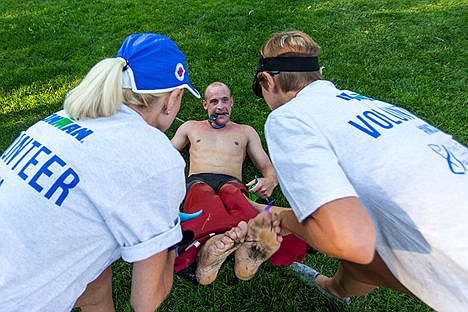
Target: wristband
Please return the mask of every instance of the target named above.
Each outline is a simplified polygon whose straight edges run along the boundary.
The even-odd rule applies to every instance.
[[[272,206],[271,205],[267,205],[264,210],[265,211],[269,212]]]

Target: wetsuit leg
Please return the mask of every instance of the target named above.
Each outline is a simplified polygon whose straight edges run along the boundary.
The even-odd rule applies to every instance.
[[[183,212],[188,213],[194,213],[200,210],[205,208],[205,206],[212,206],[221,207],[222,203],[220,200],[219,196],[217,196],[214,190],[207,184],[203,182],[197,182],[190,187],[187,192],[186,195],[183,208]]]
[[[258,213],[250,204],[247,200],[244,195],[248,195],[247,190],[244,185],[236,182],[227,182],[219,189],[218,194],[223,202],[226,208],[230,215],[234,218],[237,223],[243,220],[247,222],[252,218],[254,218]]]
[[[212,235],[222,233],[237,225],[236,221],[227,211],[221,199],[208,184],[202,182],[193,184],[187,192],[186,198],[183,209],[184,213],[193,213],[202,209],[203,211],[199,217],[186,221],[181,224],[184,231],[189,230],[194,233],[194,240],[187,246],[181,247],[178,251],[179,255],[175,260],[175,271],[178,272],[190,265],[194,260],[199,249]]]

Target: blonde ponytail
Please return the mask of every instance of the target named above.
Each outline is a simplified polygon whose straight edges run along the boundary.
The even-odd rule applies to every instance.
[[[122,69],[125,65],[124,60],[117,58],[107,58],[99,62],[91,69],[78,86],[71,90],[66,96],[64,103],[64,109],[70,117],[75,119],[86,118],[109,117],[117,112],[123,100],[121,79],[122,75]]]

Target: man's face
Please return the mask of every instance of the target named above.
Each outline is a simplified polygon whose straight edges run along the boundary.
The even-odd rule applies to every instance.
[[[222,125],[228,122],[230,118],[231,108],[232,110],[233,101],[229,89],[223,86],[212,86],[206,93],[206,100],[203,101],[203,107],[208,113],[209,118],[214,114],[218,115],[215,120],[216,125]]]

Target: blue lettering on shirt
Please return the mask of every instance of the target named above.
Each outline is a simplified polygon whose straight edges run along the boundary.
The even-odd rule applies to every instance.
[[[80,177],[61,157],[55,154],[47,147],[30,136],[23,132],[4,152],[0,158],[3,163],[13,171],[34,190],[43,195],[46,199],[55,200],[56,206],[61,206],[71,192],[80,182]],[[0,177],[0,187],[7,177]]]
[[[348,121],[348,125],[349,124],[358,130],[374,138],[378,138],[381,135],[383,131],[391,129],[400,124],[406,121],[412,120],[418,118],[405,110],[398,107],[392,106],[387,107],[381,107],[373,109],[367,110],[356,116],[356,119]]]
[[[25,180],[29,177],[25,174],[25,171],[30,165],[35,166],[40,162],[36,159],[38,155],[42,152],[47,153],[45,154],[50,154],[51,152],[47,147],[43,146],[26,162],[26,163],[22,169],[18,172],[18,176],[19,176],[24,180]],[[36,147],[41,145],[40,144],[40,143],[36,141],[32,143],[37,143]]]
[[[382,134],[368,122],[361,116],[356,116],[357,120],[358,118],[358,122],[351,120],[347,122],[350,124],[359,130],[375,138],[379,137]]]
[[[69,190],[75,187],[79,183],[80,179],[74,170],[69,167],[55,182],[50,188],[44,196],[49,200],[53,194],[57,191],[61,190],[59,197],[55,203],[60,206],[69,194]]]
[[[428,134],[432,134],[440,131],[439,129],[429,124],[425,124],[418,126],[419,129]]]
[[[23,132],[2,155],[1,159],[5,161],[7,165],[20,153],[29,145],[29,143],[34,140],[32,138],[28,136]]]

